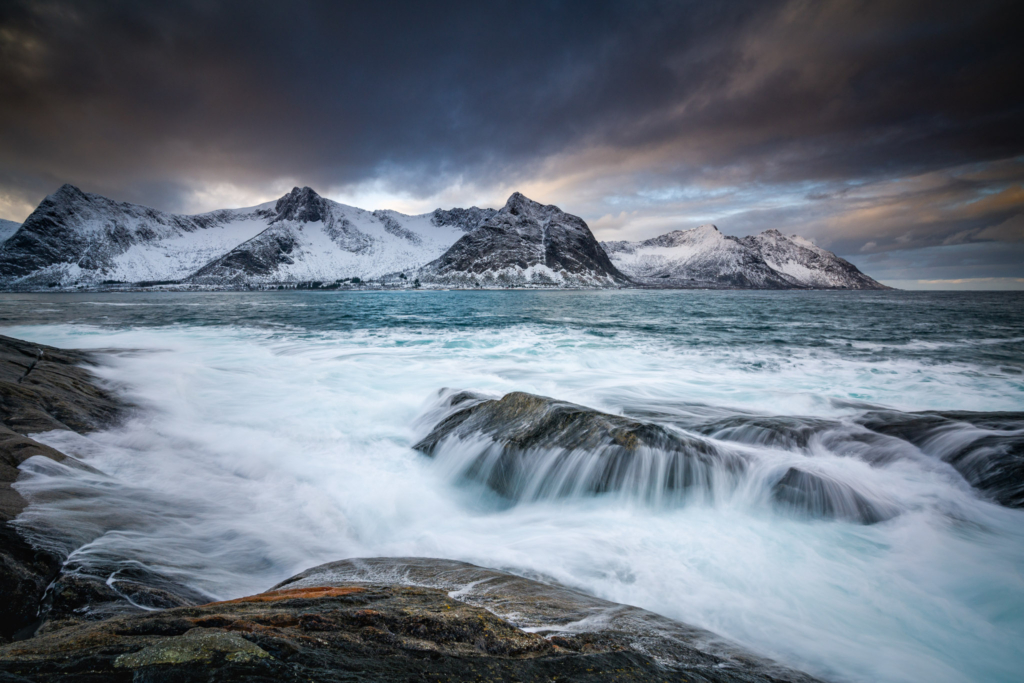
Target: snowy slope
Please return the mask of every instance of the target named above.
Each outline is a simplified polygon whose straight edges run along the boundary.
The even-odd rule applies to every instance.
[[[622,271],[638,282],[650,286],[675,287],[727,287],[769,289],[804,288],[829,289],[888,289],[862,273],[852,264],[798,236],[787,237],[773,229],[754,236],[739,238],[722,235],[714,225],[703,225],[690,230],[673,232],[641,242],[606,242],[602,244],[612,261]]]
[[[805,286],[815,288],[868,289],[885,289],[886,287],[862,273],[856,266],[828,251],[820,248],[804,238],[795,235],[787,237],[777,230],[771,229],[754,236],[742,238],[741,242],[758,253],[771,268],[786,275]]]
[[[517,192],[510,197],[505,206],[455,243],[440,258],[409,274],[424,282],[462,287],[477,286],[538,285],[545,286],[612,286],[629,282],[615,267],[581,218],[564,212],[555,206],[538,204]]]
[[[394,211],[369,211],[341,204],[321,197],[310,188],[296,188],[276,202],[267,229],[200,268],[189,280],[199,284],[262,283],[316,281],[330,281],[354,277],[369,279],[419,266],[434,259],[493,211],[477,209],[439,211],[411,217]]]
[[[800,286],[789,277],[770,268],[757,253],[734,238],[725,236],[713,225],[703,225],[690,230],[673,232],[640,242],[607,242],[601,243],[614,264],[633,279],[644,284],[669,287],[729,287],[774,289]]]
[[[21,224],[16,222],[4,219],[0,219],[0,245],[1,245],[20,228]]]
[[[0,280],[7,284],[31,284],[58,283],[63,286],[106,281],[172,280],[182,278],[211,259],[266,228],[269,205],[190,216],[181,216],[85,193],[70,185],[65,185],[41,203],[14,235],[0,246]]]

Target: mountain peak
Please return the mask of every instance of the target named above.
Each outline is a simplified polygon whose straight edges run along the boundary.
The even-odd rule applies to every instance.
[[[63,199],[67,200],[72,199],[82,199],[86,197],[85,193],[75,186],[65,182],[52,196],[54,199]]]
[[[503,210],[514,215],[518,215],[536,210],[544,207],[544,205],[530,199],[521,193],[516,191],[509,197]]]
[[[296,187],[289,193],[281,197],[274,206],[278,216],[272,222],[291,220],[302,222],[315,222],[322,221],[327,213],[327,202],[310,187],[306,186],[301,188]]]

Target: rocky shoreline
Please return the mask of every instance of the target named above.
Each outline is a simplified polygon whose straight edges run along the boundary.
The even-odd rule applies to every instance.
[[[436,557],[346,559],[309,569],[257,595],[220,601],[122,556],[85,567],[72,552],[91,540],[52,523],[47,528],[33,523],[32,509],[13,485],[22,473],[78,467],[102,484],[107,475],[31,437],[44,431],[67,430],[84,434],[130,419],[133,409],[89,369],[103,362],[103,355],[58,349],[0,336],[0,681],[503,680],[555,680],[807,682],[816,680],[753,654],[713,634],[635,607],[605,601],[539,575],[527,577]],[[494,398],[465,391],[441,390],[435,407],[424,415],[425,435],[414,447],[430,458],[462,458],[463,476],[510,501],[608,493],[648,498],[714,491],[750,475],[755,463],[744,444],[780,443],[801,451],[815,439],[826,439],[836,451],[874,463],[900,457],[911,445],[919,455],[944,462],[981,496],[1011,508],[1023,505],[1020,413],[907,413],[870,409],[849,424],[820,418],[640,412],[620,416],[552,398],[517,392]],[[901,514],[901,508],[808,468],[787,465],[765,475],[766,504],[787,515],[873,524]],[[74,502],[80,491],[48,492]],[[113,528],[128,520],[112,509]]]
[[[93,375],[84,367],[96,363],[87,353],[57,349],[0,336],[0,495],[0,643],[29,635],[41,624],[40,610],[45,590],[59,575],[63,559],[54,553],[34,546],[13,521],[26,506],[26,501],[12,486],[19,474],[18,467],[28,458],[40,456],[75,466],[85,466],[74,459],[31,438],[26,435],[57,429],[67,429],[82,433],[109,426],[125,415],[129,407],[97,384]]]
[[[815,680],[756,656],[711,634],[633,607],[607,602],[541,578],[534,580],[450,560],[423,558],[381,558],[338,562],[311,569],[259,595],[220,602],[146,572],[114,578],[81,574],[35,530],[19,525],[17,517],[28,504],[13,486],[23,462],[38,455],[65,466],[89,466],[28,436],[59,428],[84,433],[113,426],[133,409],[103,386],[88,368],[99,363],[95,355],[0,338],[0,643],[0,681],[362,680],[545,680],[809,682]]]
[[[746,653],[710,635],[636,608],[608,603],[567,588],[457,562],[424,558],[378,558],[334,563],[308,570],[266,593],[199,606],[170,609],[44,629],[38,636],[0,648],[0,680],[65,681],[285,681],[397,681],[420,680],[487,681],[677,681],[767,683],[812,683],[815,679]]]

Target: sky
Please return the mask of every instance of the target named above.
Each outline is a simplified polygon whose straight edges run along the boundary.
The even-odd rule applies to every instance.
[[[301,2],[137,2],[0,0],[0,218],[23,221],[44,197],[66,182],[109,197],[181,213],[255,205],[307,184],[329,198],[368,209],[389,208],[411,213],[468,205],[500,207],[514,190],[583,217],[600,240],[636,240],[712,222],[726,234],[741,236],[772,228],[809,238],[889,285],[928,289],[1024,289],[1024,2],[801,0],[633,2]]]

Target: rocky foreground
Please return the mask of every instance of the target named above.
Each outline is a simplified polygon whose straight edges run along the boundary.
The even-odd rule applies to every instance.
[[[312,568],[258,595],[221,601],[144,568],[123,572],[125,558],[116,558],[119,570],[77,566],[70,552],[91,539],[31,525],[28,503],[13,486],[25,465],[92,469],[88,465],[37,441],[30,435],[57,429],[86,433],[128,419],[131,409],[89,371],[102,357],[0,338],[0,644],[0,681],[180,681],[203,680],[403,681],[410,680],[812,681],[809,677],[752,654],[708,632],[635,607],[608,602],[539,576],[529,578],[446,559],[418,558],[349,559]],[[879,465],[900,457],[933,457],[949,464],[980,495],[1012,508],[1024,505],[1024,415],[1017,413],[903,413],[871,409],[851,421],[691,411],[615,415],[555,399],[515,391],[499,398],[445,389],[427,419],[432,429],[415,447],[431,458],[464,458],[464,475],[510,501],[608,493],[644,498],[713,493],[752,477],[757,468],[749,445],[771,445],[801,452],[820,439],[836,452]],[[759,471],[767,502],[785,514],[873,524],[903,513],[898,505],[799,465]]]
[[[709,633],[633,607],[607,602],[543,579],[533,580],[460,562],[423,558],[385,558],[341,561],[308,570],[262,594],[219,602],[145,571],[115,580],[79,573],[58,544],[15,520],[28,504],[12,486],[26,459],[40,456],[72,467],[88,466],[27,436],[57,428],[84,433],[113,425],[132,409],[99,383],[88,368],[98,362],[95,356],[0,337],[0,515],[0,639],[0,681],[276,681],[539,680],[803,682],[814,680],[751,654]]]
[[[93,375],[85,368],[95,362],[88,354],[32,344],[0,336],[0,494],[0,642],[31,634],[39,623],[39,610],[45,588],[59,575],[62,558],[33,546],[12,522],[26,505],[26,501],[12,486],[19,474],[18,467],[28,458],[40,456],[75,466],[86,466],[26,435],[58,429],[68,429],[82,433],[110,425],[127,411],[127,406],[95,383]]]
[[[307,571],[262,594],[226,601],[43,629],[36,637],[0,648],[0,680],[65,681],[288,681],[558,681],[813,682],[812,678],[753,656],[711,635],[639,609],[602,601],[570,589],[458,562],[420,558],[381,558],[328,564]]]

